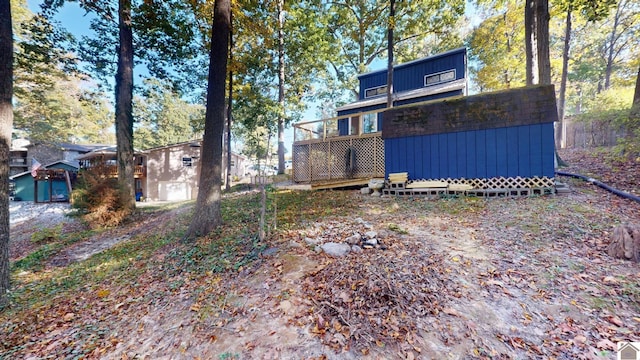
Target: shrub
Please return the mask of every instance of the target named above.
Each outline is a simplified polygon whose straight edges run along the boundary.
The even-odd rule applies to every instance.
[[[71,201],[73,206],[87,223],[91,228],[102,227],[110,227],[119,225],[131,215],[132,211],[127,205],[126,198],[128,195],[124,189],[120,188],[116,179],[108,176],[107,170],[99,167],[92,167],[90,171],[84,170],[81,174],[81,178],[77,187],[72,193]]]

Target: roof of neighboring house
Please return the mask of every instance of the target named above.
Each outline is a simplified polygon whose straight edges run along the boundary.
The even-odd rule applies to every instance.
[[[27,146],[29,146],[30,142],[29,140],[21,138],[17,139],[13,139],[11,143],[11,146],[10,151],[25,151],[27,150]]]
[[[442,93],[451,91],[464,89],[466,86],[466,79],[459,79],[453,81],[422,88],[396,93],[392,95],[394,101],[398,101]],[[382,104],[386,104],[387,100],[386,96],[381,96],[362,100],[347,104],[336,109],[336,111],[341,111],[359,108],[362,108],[374,105]]]
[[[78,166],[72,162],[71,162],[64,160],[58,160],[42,166],[43,169],[46,169],[55,165],[62,164],[66,165],[73,168],[78,169]],[[26,171],[21,173],[14,175],[10,177],[10,180],[21,177],[28,174],[30,177],[31,175],[31,171]]]
[[[83,152],[85,153],[98,149],[111,146],[113,145],[103,144],[81,144],[61,143],[56,144],[58,145],[64,150]]]
[[[117,146],[112,145],[110,146],[104,146],[95,149],[80,156],[76,157],[76,160],[84,160],[91,159],[100,155],[117,155]],[[142,154],[146,152],[135,149],[134,148],[134,154]]]
[[[187,144],[191,147],[197,148],[202,146],[202,139],[197,139],[195,140],[187,141],[178,143],[165,145],[147,149],[143,151],[146,153],[151,152],[168,148],[187,145]],[[232,155],[246,160],[248,158],[245,156],[232,151]]]
[[[53,143],[32,143],[25,146],[28,147],[32,147],[37,145],[52,146],[57,147],[64,151],[76,151],[82,153],[86,153],[92,151],[96,149],[108,147],[114,145],[104,144],[79,144],[60,142],[55,142]]]

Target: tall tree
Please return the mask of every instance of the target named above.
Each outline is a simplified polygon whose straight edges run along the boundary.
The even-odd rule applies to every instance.
[[[560,90],[558,96],[558,119],[559,123],[556,127],[556,148],[561,148],[563,139],[563,130],[562,122],[564,121],[566,93],[569,67],[572,27],[572,18],[574,10],[578,10],[579,13],[587,18],[587,20],[595,22],[607,16],[611,6],[615,4],[615,0],[566,0],[559,3],[559,8],[565,12],[565,26],[562,57],[562,64]]]
[[[277,0],[277,15],[278,29],[277,33],[278,41],[278,96],[279,114],[277,122],[278,132],[278,173],[283,175],[285,168],[285,151],[284,138],[285,112],[285,38],[284,29],[285,23],[284,0]]]
[[[230,0],[215,0],[212,28],[207,101],[205,120],[205,130],[203,140],[200,186],[193,217],[185,237],[187,239],[191,239],[197,236],[205,235],[223,223],[220,210],[221,192],[222,154],[222,137],[225,119],[225,91],[229,45],[230,23]]]
[[[144,96],[134,96],[134,117],[136,121],[134,128],[134,148],[145,149],[192,140],[201,137],[204,126],[204,106],[199,104],[192,104],[187,101],[168,84],[158,79],[144,79]]]
[[[356,75],[368,70],[369,65],[377,58],[384,58],[387,47],[387,27],[389,0],[342,0],[326,2],[318,12],[326,16],[326,28],[331,36],[335,51],[329,60],[332,71],[344,89],[352,90],[353,96],[357,96]],[[422,50],[418,45],[431,34],[442,34],[447,25],[454,23],[464,13],[465,1],[459,0],[448,1],[436,0],[399,1],[395,5],[394,28],[395,50],[398,62],[417,58],[416,50]]]
[[[633,108],[633,112],[634,116],[639,117],[640,117],[640,64],[639,66],[638,73],[636,77],[636,81],[634,94],[632,106]]]
[[[115,79],[115,89],[116,109],[115,107],[117,148],[118,180],[119,184],[126,193],[125,206],[131,210],[135,209],[134,163],[133,132],[133,37],[131,18],[131,0],[119,0],[118,7],[119,38],[117,71]]]
[[[13,38],[10,0],[0,0],[0,311],[8,302],[7,294],[10,284],[9,253],[10,224],[9,203],[9,164],[13,114],[12,100],[13,92]]]
[[[525,27],[526,63],[526,85],[539,84],[551,84],[551,74],[549,44],[549,15],[548,0],[526,0],[524,13]]]
[[[525,61],[523,57],[525,52],[524,33],[521,16],[520,5],[516,2],[507,2],[499,13],[489,17],[480,23],[478,27],[474,30],[469,40],[470,56],[474,61],[470,61],[471,65],[469,71],[475,82],[482,91],[490,91],[521,86],[525,85],[525,69],[520,65]]]
[[[637,1],[627,0],[619,0],[614,14],[610,24],[610,32],[607,38],[605,48],[606,60],[603,91],[609,89],[611,85],[611,78],[616,64],[625,51],[629,51],[632,48],[637,45],[637,40],[640,33],[640,5]]]

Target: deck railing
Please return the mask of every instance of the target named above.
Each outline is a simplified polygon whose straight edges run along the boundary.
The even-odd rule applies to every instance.
[[[293,165],[293,181],[306,183],[337,180],[380,177],[384,177],[385,173],[384,154],[384,145],[379,127],[379,114],[385,109],[344,115],[332,118],[294,124]]]
[[[97,166],[84,167],[83,170],[88,171],[92,171],[94,168],[108,177],[117,177],[118,173],[118,169],[117,165],[99,165]],[[142,165],[134,165],[134,178],[139,178],[146,177],[146,166]]]

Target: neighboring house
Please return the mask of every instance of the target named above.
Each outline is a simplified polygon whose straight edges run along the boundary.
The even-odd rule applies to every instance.
[[[9,176],[12,176],[20,174],[29,170],[30,163],[28,161],[28,150],[27,146],[30,144],[29,140],[23,139],[14,139],[11,144],[10,153],[10,160],[9,164],[10,168]]]
[[[199,188],[201,165],[201,148],[202,142],[198,140],[163,146],[145,150],[144,154],[147,160],[147,175],[145,179],[146,183],[142,187],[144,197],[153,200],[168,201],[189,200],[196,199]],[[242,177],[245,169],[246,157],[232,152],[231,167],[231,176]],[[226,168],[226,156],[223,156],[223,173]]]
[[[117,177],[118,173],[117,160],[117,150],[116,146],[101,146],[74,159],[79,162],[80,174],[84,171],[91,171],[98,168],[108,176],[113,177]],[[140,201],[146,192],[147,165],[147,159],[145,153],[137,150],[134,153],[134,176],[136,196],[136,200]]]
[[[196,198],[199,186],[201,149],[200,142],[186,142],[149,149],[145,151],[147,162],[147,175],[143,189],[143,196],[154,201],[167,201],[190,200]]]
[[[69,189],[73,184],[77,176],[78,167],[73,163],[63,160],[59,160],[45,165],[36,171],[36,177],[33,177],[31,171],[27,171],[10,177],[15,185],[13,196],[14,200],[42,202],[59,201],[68,201],[70,197]],[[34,196],[37,190],[37,197]]]
[[[30,161],[33,157],[42,164],[51,163],[55,161],[64,160],[77,166],[79,166],[77,158],[94,150],[104,148],[110,146],[103,144],[82,144],[60,143],[38,143],[34,144],[26,145],[27,151],[27,157],[30,166]]]

